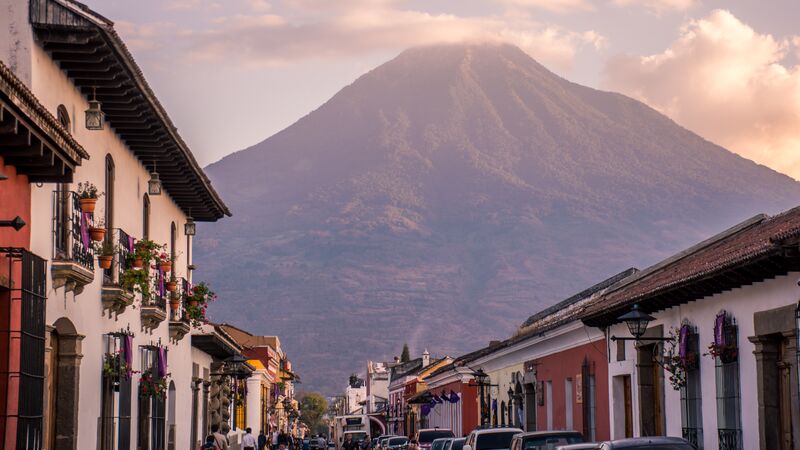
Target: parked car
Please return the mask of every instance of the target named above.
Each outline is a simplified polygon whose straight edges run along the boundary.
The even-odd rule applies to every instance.
[[[372,441],[374,441],[373,446],[374,449],[379,450],[383,447],[381,447],[383,441],[391,437],[394,437],[394,435],[388,434],[384,435],[379,436]]]
[[[597,443],[581,443],[579,444],[561,445],[555,447],[555,450],[599,450],[601,444]]]
[[[538,431],[519,434],[515,435],[512,440],[510,450],[555,450],[556,446],[585,443],[581,433],[576,431]]]
[[[598,448],[602,450],[615,450],[619,449],[632,450],[697,450],[696,447],[684,439],[676,437],[642,437],[638,438],[634,438],[603,442]]]
[[[415,438],[421,450],[430,450],[433,441],[440,438],[454,438],[453,430],[440,428],[429,428],[427,429],[421,429],[416,433]]]
[[[407,437],[390,437],[387,442],[385,450],[404,450],[407,448],[409,440]]]
[[[445,450],[445,447],[446,449],[448,443],[454,439],[455,438],[438,438],[433,441],[431,446],[431,450]]]
[[[516,428],[504,428],[489,428],[473,430],[467,437],[462,450],[509,450],[511,446],[511,441],[515,435],[523,433],[523,430]]]
[[[379,441],[378,448],[380,450],[386,450],[388,443],[389,439],[396,436],[386,436],[382,437]]]
[[[454,438],[448,443],[446,449],[444,450],[463,450],[463,446],[466,440],[465,438]]]

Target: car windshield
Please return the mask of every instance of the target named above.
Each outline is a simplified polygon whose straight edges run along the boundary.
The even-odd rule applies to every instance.
[[[465,439],[461,438],[463,439],[457,439],[453,440],[449,449],[450,450],[462,450],[465,442]]]
[[[453,433],[448,430],[435,430],[431,431],[426,431],[420,432],[419,437],[419,443],[430,443],[434,440],[440,438],[449,438],[454,437]]]
[[[397,445],[402,445],[407,443],[408,439],[404,437],[399,437],[401,438],[392,438],[388,440],[388,445],[392,446]]]
[[[443,450],[446,445],[447,441],[443,440],[435,440],[432,444],[431,450]]]
[[[570,433],[568,434],[559,435],[539,436],[526,438],[524,441],[524,450],[551,450],[555,448],[555,446],[561,445],[576,444],[584,442],[580,434]]]
[[[511,431],[509,432],[495,432],[483,434],[479,434],[476,439],[476,446],[475,450],[492,450],[509,449],[511,441],[514,435],[519,433],[519,431]]]
[[[366,433],[348,433],[348,434],[344,436],[350,436],[353,441],[363,441],[366,437]]]

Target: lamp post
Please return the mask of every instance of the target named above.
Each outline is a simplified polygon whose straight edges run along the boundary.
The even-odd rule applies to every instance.
[[[482,368],[477,369],[479,370],[473,372],[472,375],[476,384],[479,388],[480,406],[480,425],[483,426],[488,423],[488,404],[486,404],[485,397],[486,387],[498,386],[488,383],[489,376],[484,372]]]
[[[237,430],[237,398],[239,394],[239,382],[247,378],[249,373],[246,369],[247,359],[240,354],[237,354],[224,360],[226,367],[225,375],[233,376],[234,380],[234,391],[232,405],[233,405],[232,424],[232,429]]]
[[[655,318],[640,310],[638,304],[634,304],[630,311],[618,317],[618,320],[625,323],[632,337],[621,337],[611,336],[612,341],[622,340],[623,341],[640,341],[645,333],[647,329],[648,324],[655,319]],[[658,337],[647,337],[646,340],[659,341],[665,341],[670,340],[670,338]]]
[[[509,426],[514,426],[514,418],[512,414],[514,410],[513,406],[514,402],[514,392],[510,385],[507,392],[508,398],[508,406],[506,414],[508,415],[508,420],[507,422]]]

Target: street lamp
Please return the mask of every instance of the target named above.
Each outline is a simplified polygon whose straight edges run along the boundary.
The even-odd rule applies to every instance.
[[[237,399],[239,392],[238,388],[240,380],[244,380],[249,377],[249,372],[247,369],[247,359],[238,353],[224,360],[226,367],[224,374],[234,377],[234,389],[232,405],[233,405],[233,421],[232,425],[233,430],[237,430]]]
[[[184,225],[184,229],[185,233],[183,233],[187,236],[195,236],[196,232],[196,225],[191,216],[187,216],[186,222]]]
[[[148,183],[148,194],[152,196],[156,196],[161,195],[162,191],[162,185],[160,180],[159,175],[156,169],[156,164],[154,160],[153,164],[154,164],[153,172],[151,172],[151,177]]]
[[[487,424],[488,420],[488,410],[485,398],[485,388],[488,387],[497,386],[489,383],[489,377],[482,368],[480,368],[472,373],[473,378],[476,384],[479,388],[480,404],[480,425],[483,426]]]
[[[639,309],[639,304],[634,304],[630,311],[618,317],[618,320],[625,323],[630,333],[634,337],[630,338],[612,336],[610,340],[615,341],[620,340],[624,341],[629,340],[636,341],[640,341],[644,335],[650,322],[656,319]],[[658,337],[647,337],[646,340],[659,341],[665,341],[670,340],[670,338]]]
[[[94,86],[92,100],[89,101],[89,108],[85,112],[85,126],[87,130],[102,130],[104,126],[104,112],[102,111],[100,102],[96,100],[96,92]]]

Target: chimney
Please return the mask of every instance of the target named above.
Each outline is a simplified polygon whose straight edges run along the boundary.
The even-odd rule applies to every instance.
[[[430,362],[430,354],[426,348],[424,352],[422,355],[422,366],[425,367],[429,366]]]

